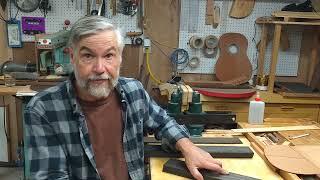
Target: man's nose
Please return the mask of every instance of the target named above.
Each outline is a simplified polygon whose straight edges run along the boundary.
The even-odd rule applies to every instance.
[[[94,69],[93,69],[95,73],[99,74],[103,74],[105,71],[104,63],[102,58],[97,58],[95,65],[94,64]]]

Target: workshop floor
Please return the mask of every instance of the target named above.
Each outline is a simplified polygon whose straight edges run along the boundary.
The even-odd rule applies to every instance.
[[[23,180],[23,169],[21,168],[8,168],[0,167],[0,180]]]

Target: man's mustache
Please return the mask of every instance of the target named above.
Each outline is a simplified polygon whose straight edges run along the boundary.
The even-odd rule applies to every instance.
[[[110,78],[111,77],[107,74],[104,74],[100,75],[93,75],[89,76],[89,78],[87,79],[92,80],[109,80]]]

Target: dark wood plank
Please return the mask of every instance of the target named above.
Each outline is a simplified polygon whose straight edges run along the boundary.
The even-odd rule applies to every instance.
[[[239,138],[233,137],[190,137],[190,139],[193,143],[198,144],[242,144],[241,140]],[[147,143],[159,143],[162,142],[158,140],[153,137],[144,137],[144,142]]]
[[[248,146],[197,146],[209,153],[214,157],[217,158],[252,158],[254,153],[253,152]],[[183,157],[181,153],[179,152],[168,152],[164,151],[161,147],[161,145],[145,145],[144,149],[145,157],[162,157],[179,158]]]
[[[179,160],[175,159],[170,159],[164,164],[163,168],[163,172],[165,172],[180,176],[188,178],[193,178],[186,165],[184,161]],[[204,179],[209,180],[258,180],[255,178],[238,174],[230,172],[229,173],[228,175],[223,175],[214,173],[214,172],[208,170],[202,169],[200,171],[204,178]]]

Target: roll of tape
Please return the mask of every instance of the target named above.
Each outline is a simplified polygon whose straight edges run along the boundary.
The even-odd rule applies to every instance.
[[[205,57],[210,58],[214,58],[216,56],[217,52],[217,47],[215,48],[205,48],[203,51]]]
[[[205,38],[205,42],[204,42],[206,47],[209,48],[211,48],[212,49],[217,47],[218,43],[218,39],[217,37],[213,35],[210,35]]]
[[[202,48],[204,46],[204,42],[202,38],[197,36],[192,36],[189,40],[189,44],[191,48],[198,49]]]
[[[200,63],[200,59],[198,57],[194,57],[190,59],[188,65],[190,68],[197,68],[198,67]]]
[[[143,39],[139,37],[135,39],[135,45],[142,45],[143,43]]]

